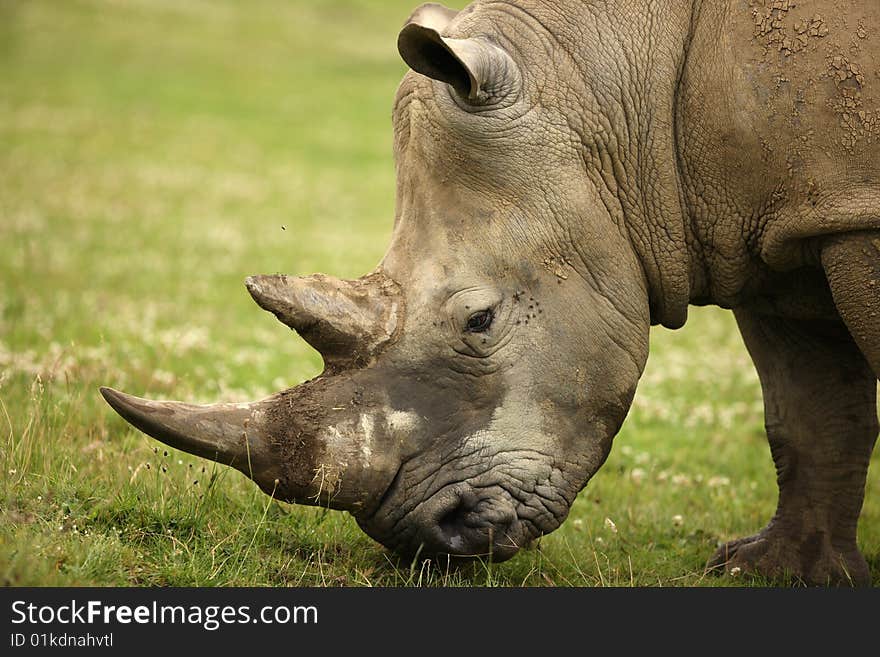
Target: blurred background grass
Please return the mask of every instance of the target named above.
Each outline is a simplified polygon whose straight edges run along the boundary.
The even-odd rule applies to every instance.
[[[744,581],[705,575],[704,564],[718,542],[759,530],[775,509],[775,476],[763,432],[759,386],[728,312],[695,308],[684,331],[654,330],[650,362],[631,413],[604,468],[582,493],[562,528],[510,562],[453,570],[400,561],[364,535],[346,514],[274,503],[238,474],[162,447],[131,429],[101,401],[96,387],[108,384],[140,395],[205,401],[253,399],[318,374],[320,357],[251,301],[241,283],[248,274],[278,272],[356,277],[372,269],[384,253],[393,219],[390,107],[404,67],[395,50],[396,32],[415,2],[235,0],[0,0],[0,425],[4,435],[0,500],[0,584],[30,585],[740,585]],[[880,580],[880,477],[876,453],[858,540]]]

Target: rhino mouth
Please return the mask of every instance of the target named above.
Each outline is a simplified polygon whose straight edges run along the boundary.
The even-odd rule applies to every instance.
[[[357,520],[363,530],[376,540],[405,557],[436,558],[450,557],[455,561],[486,559],[495,562],[506,561],[541,537],[555,530],[567,516],[571,500],[560,493],[551,493],[547,483],[535,480],[531,482],[513,481],[507,468],[503,471],[491,471],[470,479],[437,484],[423,496],[416,495],[416,491],[407,490],[407,481],[415,477],[403,467],[392,482],[380,503],[368,517],[358,515]]]

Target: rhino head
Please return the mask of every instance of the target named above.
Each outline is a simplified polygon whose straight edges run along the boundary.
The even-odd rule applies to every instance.
[[[410,68],[398,90],[393,115],[397,177],[396,217],[390,248],[374,272],[353,282],[320,275],[301,278],[273,275],[249,277],[247,287],[256,302],[298,333],[324,357],[325,369],[319,377],[254,403],[198,406],[177,402],[148,401],[106,388],[101,391],[111,407],[138,429],[174,447],[239,469],[277,499],[350,511],[370,537],[403,554],[510,557],[521,547],[561,525],[578,493],[604,461],[627,411],[646,360],[650,315],[646,278],[628,237],[619,228],[585,162],[581,143],[563,110],[545,90],[554,74],[537,41],[515,47],[488,11],[455,11],[427,4],[415,12],[401,31],[397,47]]]

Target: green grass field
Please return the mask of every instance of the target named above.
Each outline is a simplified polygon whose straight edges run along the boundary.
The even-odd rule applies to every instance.
[[[354,278],[372,269],[384,253],[394,219],[390,108],[404,66],[395,52],[396,33],[415,0],[234,1],[230,0],[3,0],[0,4],[0,350],[0,583],[10,585],[279,585],[706,586],[763,583],[705,573],[704,563],[718,543],[762,528],[776,506],[775,474],[763,432],[759,384],[728,312],[696,308],[683,331],[654,330],[651,357],[632,411],[604,468],[582,492],[564,526],[509,562],[453,569],[400,561],[362,533],[348,514],[275,503],[238,473],[163,447],[129,427],[100,399],[98,385],[110,385],[142,396],[207,401],[254,399],[318,374],[321,358],[298,337],[252,303],[242,283],[249,273],[325,273]],[[880,582],[880,459],[876,451],[858,540]]]

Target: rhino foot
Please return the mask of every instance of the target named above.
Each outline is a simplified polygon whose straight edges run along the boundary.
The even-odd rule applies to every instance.
[[[816,533],[806,537],[789,536],[774,528],[772,524],[754,535],[727,542],[718,549],[707,564],[707,568],[717,574],[724,573],[763,577],[778,582],[797,583],[814,586],[870,586],[871,580],[868,565],[855,544],[846,547],[834,546],[828,536]]]

